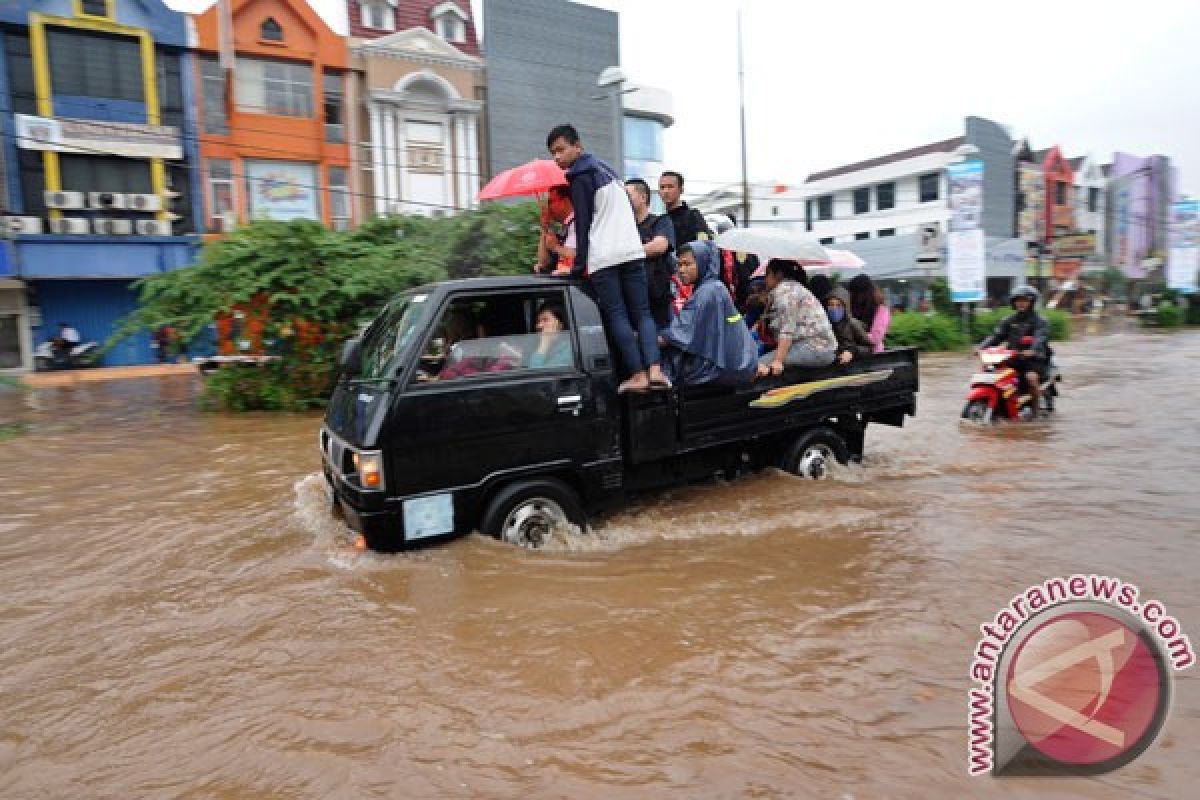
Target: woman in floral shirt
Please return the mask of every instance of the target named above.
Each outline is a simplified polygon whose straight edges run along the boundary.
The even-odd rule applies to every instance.
[[[765,278],[770,294],[769,306],[765,315],[766,331],[776,343],[774,350],[760,356],[759,377],[782,374],[785,366],[818,367],[831,365],[836,357],[837,342],[826,313],[820,302],[801,283],[803,271],[795,261],[773,259],[767,265]]]

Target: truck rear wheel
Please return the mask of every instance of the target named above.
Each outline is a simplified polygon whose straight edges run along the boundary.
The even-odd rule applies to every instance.
[[[483,515],[480,527],[483,533],[512,544],[530,548],[540,548],[555,530],[573,525],[582,529],[586,523],[586,516],[574,491],[562,481],[548,478],[517,482],[501,489],[491,501]]]
[[[837,432],[827,427],[819,427],[801,434],[785,454],[781,466],[786,470],[802,477],[820,479],[827,478],[834,462],[844,465],[849,462],[849,449],[846,442]]]

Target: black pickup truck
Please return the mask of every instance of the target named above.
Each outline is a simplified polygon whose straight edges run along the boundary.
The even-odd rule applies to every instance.
[[[587,515],[617,504],[634,492],[772,465],[818,479],[833,465],[861,458],[867,426],[871,421],[900,427],[914,412],[919,379],[916,350],[889,350],[845,367],[793,371],[740,388],[691,387],[618,396],[615,365],[596,304],[576,285],[549,278],[512,277],[443,282],[397,295],[360,336],[346,343],[340,372],[319,437],[323,468],[336,507],[371,549],[391,551],[476,530],[519,544],[536,547],[556,524],[586,525]],[[562,332],[537,332],[538,317],[549,307],[566,323]]]

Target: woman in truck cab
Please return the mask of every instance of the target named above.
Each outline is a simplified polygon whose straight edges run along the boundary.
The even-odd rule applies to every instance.
[[[663,350],[665,371],[674,383],[688,385],[712,384],[721,385],[739,385],[751,382],[755,377],[757,362],[757,346],[734,305],[729,292],[721,280],[718,250],[711,242],[699,240],[681,246],[678,255],[679,275],[684,284],[692,288],[691,294],[679,313],[662,333],[659,342]]]
[[[555,303],[546,302],[539,307],[535,321],[535,326],[538,333],[537,347],[529,357],[528,364],[530,368],[550,368],[571,366],[573,359],[573,353],[564,309]]]
[[[766,286],[770,292],[769,306],[764,316],[764,341],[774,340],[774,348],[759,358],[758,377],[782,375],[785,366],[822,367],[832,364],[837,354],[837,341],[823,306],[801,282],[803,273],[799,263],[790,260],[772,259],[766,267]]]

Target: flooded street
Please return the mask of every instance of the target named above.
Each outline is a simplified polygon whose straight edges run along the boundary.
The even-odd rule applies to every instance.
[[[347,531],[331,518],[319,471],[316,416],[202,414],[193,410],[193,378],[96,384],[30,394],[0,388],[0,420],[20,420],[28,429],[0,446],[0,798],[568,798],[1187,797],[1200,781],[1200,671],[1177,675],[1173,710],[1156,744],[1130,766],[1094,779],[967,778],[966,692],[978,628],[1016,593],[1048,577],[1092,572],[1124,578],[1164,604],[1200,644],[1200,492],[1200,332],[1169,335],[1123,332],[1058,347],[1065,380],[1057,418],[1033,425],[962,428],[957,421],[973,362],[965,353],[924,358],[917,416],[904,429],[871,428],[865,463],[818,484],[778,473],[660,493],[545,552],[526,552],[476,535],[414,554],[387,556],[354,552]]]

